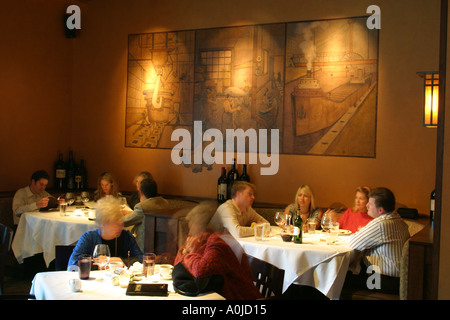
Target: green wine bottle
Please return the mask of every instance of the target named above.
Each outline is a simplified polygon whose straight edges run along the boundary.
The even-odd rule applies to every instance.
[[[294,243],[296,243],[301,244],[302,242],[303,226],[302,226],[303,224],[301,216],[299,210],[297,210],[297,214],[295,219],[294,222]]]

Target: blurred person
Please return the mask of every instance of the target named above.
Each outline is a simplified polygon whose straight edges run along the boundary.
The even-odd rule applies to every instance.
[[[189,233],[185,244],[178,251],[174,264],[173,279],[174,287],[178,290],[186,290],[186,287],[193,291],[198,290],[200,294],[202,289],[216,292],[228,299],[234,300],[239,299],[253,299],[262,298],[253,282],[253,275],[249,265],[247,256],[238,242],[230,234],[216,233],[207,228],[208,223],[215,211],[217,205],[213,202],[202,202],[191,210],[186,217],[189,227]],[[186,276],[185,271],[189,272],[189,275],[196,279],[200,280],[199,282],[191,281],[186,281]],[[205,284],[205,279],[209,279],[208,288],[197,287],[191,284]]]
[[[338,219],[340,229],[350,230],[353,233],[357,232],[363,227],[373,220],[373,218],[367,214],[367,205],[369,198],[370,188],[365,186],[361,186],[356,189],[354,204],[354,208],[348,208]]]
[[[141,196],[139,191],[139,187],[142,180],[146,179],[150,179],[153,180],[152,174],[146,171],[141,171],[143,172],[138,173],[133,180],[133,183],[136,187],[136,191],[132,192],[129,203],[130,208],[133,209],[135,205],[141,201]]]
[[[136,240],[141,250],[145,249],[144,248],[144,240],[145,226],[144,221],[145,213],[151,210],[160,209],[169,209],[169,204],[167,200],[157,194],[157,186],[156,182],[152,179],[144,179],[140,181],[138,190],[140,197],[140,202],[134,206],[134,210],[126,214],[124,220],[124,227],[131,227],[131,232],[136,238]]]
[[[356,276],[349,271],[345,280],[343,291],[344,295],[355,290],[368,289],[368,278],[374,273],[379,274],[380,284],[380,288],[369,288],[384,293],[395,294],[399,294],[400,272],[400,263],[402,255],[403,246],[410,236],[407,225],[395,210],[395,197],[391,190],[384,188],[377,188],[370,191],[367,206],[367,214],[374,219],[350,237],[349,246],[359,252],[361,270]]]
[[[104,172],[98,177],[97,189],[94,194],[95,201],[96,201],[108,195],[111,195],[115,197],[121,196],[121,193],[119,191],[119,186],[117,181],[113,174],[108,172]]]
[[[291,215],[291,223],[293,223],[295,219],[298,211],[300,213],[303,223],[303,228],[305,232],[307,229],[307,219],[314,219],[316,222],[316,229],[320,228],[323,210],[315,207],[315,200],[313,192],[309,185],[304,184],[299,187],[296,193],[295,197],[294,202],[286,207],[284,213]]]
[[[222,231],[225,227],[231,235],[236,238],[245,237],[254,235],[253,226],[260,223],[270,223],[255,211],[252,207],[255,197],[255,185],[244,181],[235,181],[231,189],[231,199],[220,205],[211,220],[210,226],[213,231]],[[271,232],[267,229],[267,233]]]
[[[82,254],[93,254],[94,249],[97,244],[108,244],[111,256],[111,261],[125,261],[129,253],[131,257],[142,260],[142,253],[133,235],[128,230],[123,230],[124,224],[123,225],[124,218],[117,198],[113,197],[105,197],[98,200],[96,207],[96,222],[98,229],[85,232],[78,241],[70,257],[68,266],[77,264],[79,255]]]
[[[43,170],[38,170],[33,173],[31,177],[29,185],[18,190],[16,192],[14,196],[12,204],[14,225],[16,225],[19,223],[21,215],[25,212],[36,211],[40,209],[48,206],[50,194],[45,190],[48,184],[49,180],[49,176],[47,172]]]

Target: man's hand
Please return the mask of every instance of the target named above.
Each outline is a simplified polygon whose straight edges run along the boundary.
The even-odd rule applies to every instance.
[[[47,197],[49,196],[45,197],[36,202],[37,209],[38,208],[42,208],[47,207],[49,201],[49,197]]]

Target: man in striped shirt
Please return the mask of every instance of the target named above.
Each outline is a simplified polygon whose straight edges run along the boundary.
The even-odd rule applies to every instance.
[[[355,285],[361,289],[374,289],[369,287],[367,279],[375,272],[379,273],[381,284],[379,288],[375,287],[378,291],[382,292],[398,294],[399,287],[400,265],[403,247],[405,243],[410,237],[408,227],[395,210],[395,196],[388,188],[376,188],[371,191],[369,195],[369,201],[367,205],[368,215],[375,218],[350,238],[349,246],[362,253],[361,271],[358,276],[347,275],[345,287],[350,283],[355,287]]]

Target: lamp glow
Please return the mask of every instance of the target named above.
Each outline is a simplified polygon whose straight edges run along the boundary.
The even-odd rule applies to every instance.
[[[423,126],[430,127],[437,127],[438,123],[438,112],[439,90],[439,72],[418,72],[417,74],[424,79],[424,111]]]

